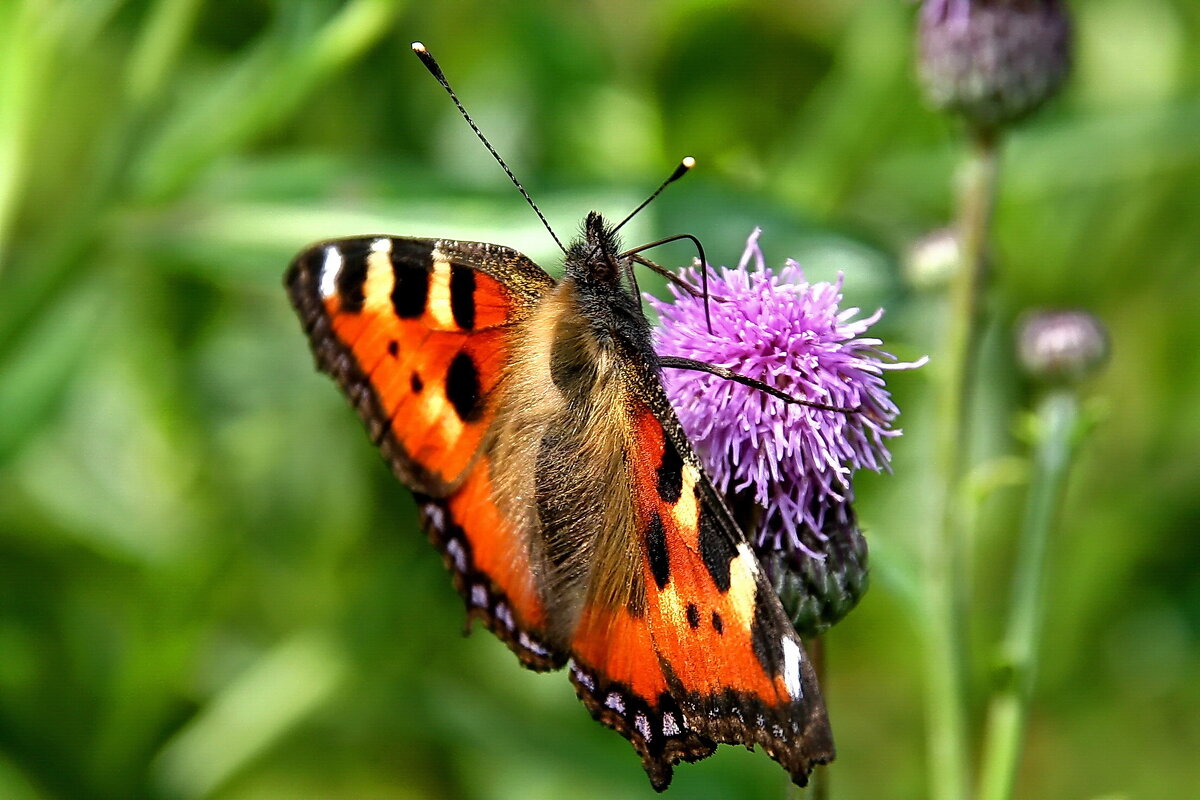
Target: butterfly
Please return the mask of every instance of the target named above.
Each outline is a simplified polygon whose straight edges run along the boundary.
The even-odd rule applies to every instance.
[[[613,226],[595,211],[585,218],[582,236],[566,248],[560,281],[519,252],[496,244],[381,235],[324,241],[303,249],[287,270],[285,284],[320,369],[336,379],[397,478],[414,492],[424,529],[442,555],[471,619],[479,619],[532,671],[569,669],[570,681],[592,717],[631,741],[655,790],[667,789],[676,763],[707,758],[721,742],[761,747],[802,786],[813,767],[834,758],[831,731],[812,665],[761,566],[676,419],[660,381],[662,367],[632,274],[637,251],[624,251]]]

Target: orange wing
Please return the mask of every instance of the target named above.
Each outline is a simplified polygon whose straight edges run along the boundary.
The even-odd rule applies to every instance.
[[[705,758],[718,742],[761,746],[803,786],[814,764],[830,762],[834,755],[831,732],[813,670],[802,645],[746,541],[706,476],[658,387],[649,387],[651,404],[635,403],[631,415],[634,444],[628,458],[639,517],[643,601],[618,610],[587,604],[573,643],[572,682],[594,717],[631,740],[656,790],[667,788],[674,763]]]
[[[555,281],[520,253],[496,245],[380,236],[322,242],[301,253],[288,270],[285,283],[307,333],[319,368],[337,379],[396,475],[416,493],[425,528],[442,553],[471,616],[478,616],[532,669],[561,667],[566,657],[544,644],[545,610],[523,554],[522,534],[509,525],[494,505],[484,444],[494,413],[492,399],[507,370],[513,331]]]

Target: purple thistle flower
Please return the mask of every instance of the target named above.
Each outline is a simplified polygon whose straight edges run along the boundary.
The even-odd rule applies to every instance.
[[[891,425],[898,412],[884,384],[885,371],[920,367],[926,359],[906,364],[879,350],[882,341],[865,335],[883,311],[857,319],[858,308],[839,309],[843,281],[808,283],[799,265],[789,259],[778,273],[766,269],[756,228],[736,269],[708,270],[712,334],[706,326],[703,300],[672,286],[673,302],[648,298],[660,317],[655,346],[662,355],[680,356],[722,366],[805,400],[859,411],[855,414],[790,404],[751,387],[713,376],[668,369],[663,382],[683,427],[696,446],[717,488],[741,511],[750,498],[757,507],[758,531],[748,531],[761,557],[776,552],[790,556],[793,571],[802,568],[799,561],[822,561],[827,555],[852,550],[859,562],[866,559],[851,507],[851,474],[858,469],[885,470],[891,458],[885,443],[902,432]],[[683,279],[698,290],[701,284],[698,268],[683,271]],[[858,538],[858,544],[830,543],[830,535]]]

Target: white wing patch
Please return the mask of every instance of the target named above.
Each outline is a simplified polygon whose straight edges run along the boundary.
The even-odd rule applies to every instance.
[[[803,695],[800,671],[800,666],[802,655],[799,645],[791,638],[785,635],[781,638],[784,658],[784,679],[786,690],[793,699],[800,699]]]
[[[327,245],[324,263],[320,272],[319,290],[322,298],[326,299],[335,295],[337,291],[337,279],[343,266],[343,257],[335,245]]]
[[[747,569],[753,577],[757,576],[759,567],[757,559],[747,543],[743,542],[737,545],[738,557],[743,559]]]

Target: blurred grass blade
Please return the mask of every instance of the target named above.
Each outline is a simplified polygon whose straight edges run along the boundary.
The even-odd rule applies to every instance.
[[[24,445],[42,433],[46,422],[54,417],[66,395],[65,389],[76,375],[89,350],[88,344],[95,339],[97,323],[102,319],[106,300],[96,286],[87,284],[59,303],[56,314],[40,321],[18,348],[0,363],[0,465],[7,464]]]
[[[33,781],[14,764],[0,752],[0,796],[8,800],[40,800],[48,796],[38,790]]]
[[[918,568],[913,558],[904,548],[888,537],[877,535],[870,539],[869,544],[871,579],[878,582],[905,604],[907,612],[916,615],[922,610],[922,602]]]
[[[179,56],[186,40],[195,23],[200,0],[159,0],[142,28],[140,38],[128,64],[126,83],[127,96],[134,109],[142,108],[159,93]]]
[[[348,670],[345,657],[337,645],[323,634],[311,631],[297,635],[277,646],[217,695],[186,727],[163,747],[152,767],[154,781],[167,797],[187,799],[206,797],[270,747],[334,694]]]
[[[909,93],[909,52],[900,33],[908,31],[908,11],[902,4],[884,0],[858,4],[835,54],[835,64],[796,116],[803,122],[793,136],[781,139],[785,147],[779,154],[780,167],[773,171],[767,187],[777,197],[811,213],[827,214],[843,203],[864,171],[878,155],[892,147],[894,131],[902,126],[911,109],[904,97]],[[863,125],[862,108],[872,108],[872,124]]]
[[[0,3],[0,272],[5,267],[8,241],[28,171],[28,152],[32,139],[31,135],[41,94],[41,82],[47,78],[46,64],[50,48],[47,40],[46,15],[43,4],[31,2]]]
[[[127,84],[133,101],[98,138],[94,173],[68,205],[58,232],[40,252],[41,260],[21,276],[22,284],[10,313],[0,317],[0,361],[14,348],[31,319],[60,292],[75,269],[95,262],[84,258],[95,245],[96,226],[109,206],[137,197],[167,197],[185,189],[189,181],[213,160],[236,149],[294,112],[313,88],[353,60],[382,35],[401,4],[396,0],[353,0],[311,36],[297,36],[292,29],[300,26],[281,25],[229,71],[227,78],[205,98],[187,105],[168,125],[155,144],[145,142],[145,108],[163,87],[193,20],[192,0],[162,0],[141,33],[133,61],[128,64]],[[0,113],[0,270],[5,256],[6,226],[23,179],[20,168],[5,170],[4,166],[19,166],[27,137],[15,118]],[[7,25],[11,36],[19,36],[14,8],[0,3],[0,25]],[[22,96],[6,80],[0,80],[0,112],[7,98],[18,107]],[[307,19],[307,7],[286,6],[280,14]]]
[[[297,109],[313,89],[354,60],[383,36],[402,3],[397,0],[353,0],[314,34],[297,38],[287,25],[280,25],[229,71],[224,80],[207,95],[180,112],[145,156],[135,179],[135,195],[153,200],[175,196],[207,165],[276,126]]]
[[[91,42],[98,31],[103,29],[124,0],[102,0],[56,4],[28,1],[0,3],[0,272],[5,268],[10,236],[29,174],[31,149],[35,141],[40,110],[57,69],[64,67],[64,53],[74,53]]]
[[[53,33],[60,43],[62,51],[73,55],[87,47],[94,45],[94,37],[105,28],[127,0],[75,0],[71,2],[59,2],[54,10],[54,15],[50,22]]]

